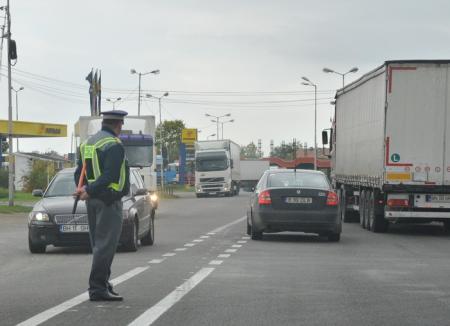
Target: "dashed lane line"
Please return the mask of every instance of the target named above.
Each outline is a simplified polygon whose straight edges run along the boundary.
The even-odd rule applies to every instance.
[[[128,326],[137,326],[150,325],[154,323],[159,317],[167,311],[179,301],[188,293],[214,271],[214,268],[202,268],[195,274],[181,285],[156,304],[150,308],[129,324]]]
[[[224,262],[221,260],[213,260],[209,262],[209,265],[220,265]]]
[[[232,255],[228,254],[220,254],[216,257],[221,258],[228,258]]]
[[[153,259],[147,263],[151,264],[158,264],[164,261],[166,259],[164,258],[162,259]]]

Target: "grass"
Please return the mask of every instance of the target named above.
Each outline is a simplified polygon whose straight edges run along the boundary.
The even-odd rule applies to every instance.
[[[37,197],[31,195],[33,194],[30,193],[17,191],[14,195],[14,200],[22,202],[36,202],[40,199]],[[8,189],[4,188],[0,188],[0,201],[7,201],[8,199]]]
[[[195,191],[195,187],[194,186],[186,185],[171,185],[170,187],[174,188],[173,189],[173,191],[180,192],[193,192]]]
[[[175,199],[179,197],[175,195],[171,195],[166,193],[158,192],[157,195],[158,193],[158,198],[162,200],[167,199]]]
[[[22,213],[30,212],[31,211],[33,207],[17,205],[15,206],[0,205],[0,214]]]

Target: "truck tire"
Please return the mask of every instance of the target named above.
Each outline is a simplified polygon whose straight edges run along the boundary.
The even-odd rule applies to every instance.
[[[359,203],[359,204],[360,224],[362,228],[365,228],[365,202],[366,204],[365,197],[365,190],[361,190],[360,192]]]
[[[387,232],[389,224],[389,223],[384,217],[384,206],[380,204],[379,203],[379,199],[380,201],[381,197],[378,190],[374,190],[370,199],[371,203],[372,214],[371,221],[371,228],[370,226],[371,231],[375,232],[376,233],[382,233]]]
[[[370,208],[370,198],[372,191],[370,190],[366,190],[365,193],[365,198],[364,211],[365,225],[365,229],[370,231],[370,223],[369,218],[370,218],[369,214]]]

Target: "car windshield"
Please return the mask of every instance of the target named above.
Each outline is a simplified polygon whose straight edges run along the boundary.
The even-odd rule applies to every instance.
[[[324,175],[316,173],[294,172],[284,172],[282,173],[275,173],[269,174],[267,187],[271,187],[290,188],[292,187],[297,188],[311,188],[328,189],[329,187],[328,181]]]
[[[228,161],[226,156],[224,155],[215,155],[213,156],[203,156],[197,157],[196,164],[196,170],[200,172],[215,171],[222,171],[227,169],[228,167]]]
[[[74,175],[71,173],[59,173],[54,179],[45,193],[45,197],[71,196],[76,190],[76,186],[74,180]]]

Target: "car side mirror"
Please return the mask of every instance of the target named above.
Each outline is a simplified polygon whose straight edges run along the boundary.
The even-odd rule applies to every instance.
[[[323,145],[327,145],[328,143],[328,135],[327,131],[323,130],[325,131],[322,131],[322,141]]]
[[[138,188],[140,189],[136,189],[134,192],[134,195],[137,196],[143,196],[148,194],[148,190],[144,188]]]
[[[230,159],[230,168],[233,168],[234,167],[233,160],[234,159]]]
[[[41,189],[34,189],[32,192],[32,196],[38,197],[42,197],[43,195],[43,190]]]

